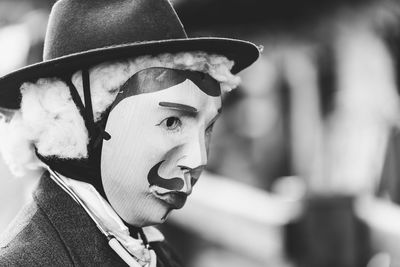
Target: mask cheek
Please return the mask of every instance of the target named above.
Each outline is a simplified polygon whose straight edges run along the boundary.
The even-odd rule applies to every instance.
[[[139,166],[132,164],[106,164],[107,175],[103,175],[102,179],[105,192],[109,202],[120,217],[129,224],[140,227],[150,223],[160,223],[158,220],[164,216],[166,211],[153,199],[149,189],[149,185],[146,178],[146,175],[150,167],[145,164]],[[115,159],[116,162],[122,159]]]

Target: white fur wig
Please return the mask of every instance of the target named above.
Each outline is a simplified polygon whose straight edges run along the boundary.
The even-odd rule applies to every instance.
[[[36,156],[34,148],[43,156],[53,156],[64,159],[81,158],[86,158],[88,154],[87,147],[89,139],[85,123],[72,99],[68,86],[58,78],[43,78],[34,83],[24,83],[21,87],[22,98],[21,107],[9,122],[3,121],[0,125],[0,149],[5,161],[16,176],[23,176],[27,170],[40,168],[43,164]],[[240,78],[229,72],[235,63],[222,56],[216,55],[209,55],[203,52],[184,52],[176,54],[162,54],[156,57],[146,56],[120,61],[108,62],[95,66],[89,70],[90,78],[92,103],[95,121],[99,121],[103,113],[113,102],[121,86],[138,71],[152,67],[162,67],[206,72],[220,83],[222,91],[229,91],[239,84]],[[82,76],[80,70],[73,75],[72,80],[83,101]]]

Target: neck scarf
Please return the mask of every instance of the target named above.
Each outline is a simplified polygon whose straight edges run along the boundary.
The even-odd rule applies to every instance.
[[[84,182],[68,178],[53,171],[49,167],[50,177],[65,191],[80,205],[81,205],[96,224],[100,231],[108,238],[110,247],[130,266],[139,267],[156,267],[157,260],[155,252],[151,249],[149,243],[154,242],[160,242],[164,240],[164,237],[160,231],[154,227],[150,226],[141,228],[144,236],[138,235],[137,239],[131,236],[128,228],[123,222],[110,205],[98,192],[91,184]],[[143,241],[145,240],[147,244]]]

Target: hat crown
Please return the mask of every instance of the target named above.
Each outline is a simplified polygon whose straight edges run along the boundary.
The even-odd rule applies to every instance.
[[[185,31],[177,15],[168,0],[60,0],[54,5],[50,15],[44,46],[43,60],[48,60],[72,54],[106,47],[150,41],[188,38]]]

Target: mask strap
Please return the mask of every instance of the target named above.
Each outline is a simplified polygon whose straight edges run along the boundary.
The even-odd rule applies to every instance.
[[[90,138],[91,137],[93,137],[95,129],[94,125],[95,125],[94,121],[91,96],[90,88],[90,84],[89,73],[88,69],[83,69],[82,72],[83,89],[84,93],[85,109],[85,117]]]
[[[91,92],[89,73],[88,69],[84,69],[82,72],[83,87],[84,93],[85,106],[85,110],[88,132],[89,130],[89,135],[92,139],[92,144],[91,148],[95,150],[103,139],[108,140],[112,137],[105,131],[104,127],[100,126],[100,125],[95,123],[93,115]]]
[[[76,88],[72,82],[72,76],[66,76],[68,77],[64,77],[64,81],[65,81],[69,88],[70,93],[72,98],[74,102],[77,106],[80,113],[83,118],[85,118],[85,108],[80,96]]]
[[[89,74],[87,70],[83,70],[82,73],[83,88],[84,94],[84,98],[85,104],[83,104],[82,100],[75,86],[72,81],[72,76],[64,77],[64,80],[67,84],[69,88],[70,93],[73,100],[77,106],[80,113],[83,118],[90,137],[92,137],[94,133],[94,122],[92,106],[90,88]]]
[[[89,73],[87,69],[82,71],[82,78],[84,97],[85,104],[83,104],[82,100],[76,88],[72,82],[72,76],[63,78],[68,86],[73,100],[76,104],[82,117],[84,118],[85,124],[92,142],[92,149],[95,149],[103,139],[108,140],[112,137],[99,125],[94,122],[93,112],[91,94],[91,89],[90,84]]]
[[[90,91],[89,78],[89,74],[87,70],[82,72],[82,79],[83,83],[85,106],[77,90],[72,81],[72,75],[68,74],[62,78],[69,88],[72,99],[76,105],[84,121],[85,126],[89,133],[90,142],[88,146],[89,159],[65,159],[49,156],[44,156],[40,155],[35,146],[35,151],[38,158],[49,166],[54,170],[65,176],[81,181],[87,182],[93,185],[104,198],[107,199],[101,181],[100,167],[101,141],[103,139],[110,138],[108,134],[104,131],[102,127],[94,122],[93,115]]]

